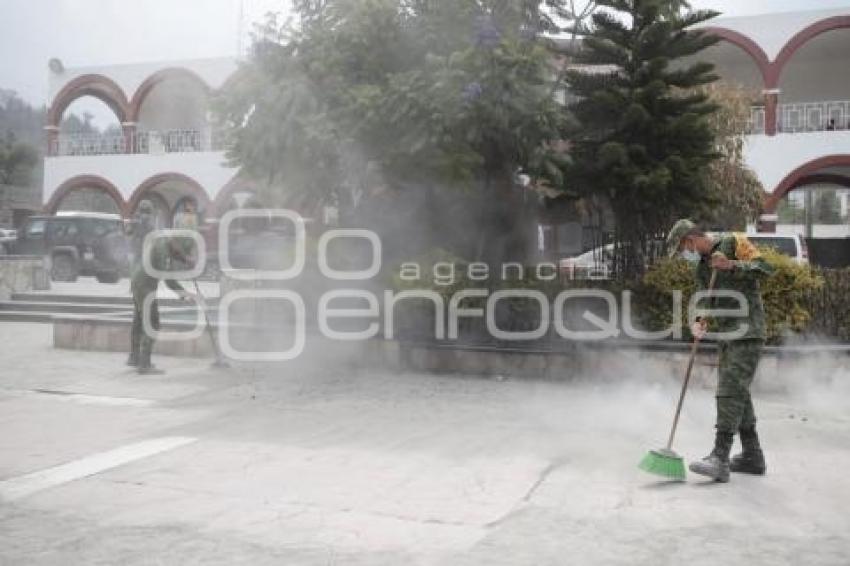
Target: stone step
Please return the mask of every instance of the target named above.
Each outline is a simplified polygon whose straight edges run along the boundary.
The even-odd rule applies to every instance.
[[[5,322],[21,322],[44,323],[53,323],[53,316],[51,313],[26,311],[15,311],[7,310],[5,311],[0,311],[0,323]]]
[[[0,312],[6,312],[10,311],[23,312],[66,313],[79,313],[83,314],[90,313],[95,314],[119,312],[131,310],[133,306],[129,303],[110,304],[102,303],[93,304],[89,303],[66,302],[28,301],[14,300],[12,301],[0,301]]]
[[[12,294],[11,302],[41,303],[64,304],[103,305],[115,306],[120,305],[132,308],[132,297],[125,296],[57,294],[46,292],[24,292]],[[172,296],[157,300],[160,306],[184,306],[188,304]],[[206,298],[206,304],[213,305],[218,304],[218,298]],[[194,292],[194,288],[189,290]]]
[[[132,305],[132,300],[130,296],[86,295],[60,294],[45,292],[22,292],[11,295],[12,301],[57,303],[96,304],[107,304],[111,305],[122,304]]]

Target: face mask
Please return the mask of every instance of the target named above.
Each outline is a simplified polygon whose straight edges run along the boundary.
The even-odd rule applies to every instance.
[[[683,250],[681,253],[681,257],[685,260],[689,262],[694,263],[701,261],[701,256],[698,252],[691,250]]]

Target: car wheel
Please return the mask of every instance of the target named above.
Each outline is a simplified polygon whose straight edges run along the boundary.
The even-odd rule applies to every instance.
[[[60,254],[52,257],[51,277],[54,281],[67,282],[72,282],[76,281],[78,275],[76,262],[69,254]]]
[[[116,271],[114,272],[98,272],[95,276],[98,282],[102,283],[111,284],[117,283],[120,279],[120,274]]]

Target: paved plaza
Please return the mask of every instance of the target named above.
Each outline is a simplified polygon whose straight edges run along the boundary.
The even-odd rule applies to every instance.
[[[654,367],[634,368],[634,375],[597,375],[570,383],[423,374],[348,373],[344,358],[305,359],[287,366],[214,371],[202,360],[159,357],[167,375],[143,378],[125,368],[121,354],[53,350],[50,325],[6,323],[0,325],[0,499],[0,564],[182,564],[277,564],[602,565],[715,564],[719,555],[727,564],[774,565],[846,565],[850,539],[850,416],[850,376],[800,373],[773,393],[760,395],[761,425],[770,470],[767,477],[736,476],[726,485],[707,483],[691,476],[686,484],[660,483],[635,468],[644,451],[663,443],[678,383],[674,376],[654,375]],[[696,389],[688,399],[677,447],[691,459],[710,449],[713,404],[710,391]]]

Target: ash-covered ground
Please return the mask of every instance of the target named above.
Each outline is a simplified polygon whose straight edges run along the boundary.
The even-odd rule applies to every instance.
[[[202,360],[158,358],[168,375],[142,378],[124,367],[124,355],[53,350],[49,325],[2,323],[0,333],[0,564],[120,564],[124,566],[169,564],[462,565],[846,565],[850,545],[850,376],[826,363],[782,369],[768,393],[756,394],[769,470],[767,477],[734,476],[728,485],[708,483],[691,476],[685,484],[662,483],[636,469],[643,452],[664,443],[678,391],[679,377],[645,364],[565,382],[347,371],[346,359],[326,356],[321,366],[307,360],[274,369],[215,372]],[[688,458],[704,457],[712,443],[713,403],[711,391],[696,388],[688,396],[676,448]]]

